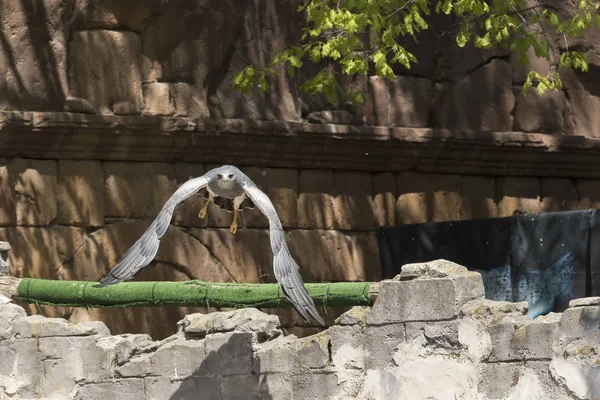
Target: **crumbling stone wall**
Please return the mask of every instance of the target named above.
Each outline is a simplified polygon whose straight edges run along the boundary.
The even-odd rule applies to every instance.
[[[188,315],[178,323],[178,333],[161,341],[154,341],[146,334],[112,336],[102,322],[69,323],[62,319],[28,316],[22,308],[11,303],[0,305],[0,398],[28,398],[98,399],[117,398],[176,399],[195,398],[200,394],[209,399],[411,399],[593,399],[600,398],[599,336],[600,298],[575,299],[563,314],[552,313],[532,320],[526,316],[527,303],[485,301],[481,276],[451,262],[440,260],[429,263],[404,265],[401,276],[380,283],[379,296],[373,307],[355,307],[338,318],[335,325],[315,335],[301,338],[283,334],[277,317],[252,309]]]

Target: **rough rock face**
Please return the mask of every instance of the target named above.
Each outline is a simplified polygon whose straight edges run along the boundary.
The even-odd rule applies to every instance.
[[[66,320],[26,315],[23,309],[13,304],[0,305],[0,352],[5,360],[0,365],[0,394],[13,398],[56,397],[71,399],[99,399],[126,394],[139,398],[185,398],[201,392],[212,399],[398,399],[402,400],[489,399],[598,399],[600,376],[597,322],[600,318],[600,298],[577,299],[563,314],[552,314],[532,320],[526,316],[527,303],[497,302],[483,299],[483,283],[480,275],[448,261],[438,260],[429,263],[406,265],[397,278],[380,282],[379,296],[373,307],[356,307],[341,316],[337,324],[315,335],[302,338],[282,334],[277,317],[254,309],[187,315],[179,324],[179,332],[161,341],[152,341],[148,334],[111,336],[104,324],[97,322],[70,324]]]
[[[595,54],[597,32],[592,32],[568,45],[585,50],[590,62],[590,72],[586,74],[564,71],[565,92],[538,97],[534,95],[522,96],[519,89],[528,70],[507,54],[480,51],[471,45],[459,50],[454,39],[455,22],[439,15],[428,17],[432,29],[421,36],[418,44],[407,38],[400,40],[420,61],[409,72],[400,66],[393,66],[399,76],[391,82],[372,76],[351,79],[343,84],[366,91],[368,101],[363,107],[333,106],[320,97],[298,96],[301,79],[318,69],[310,63],[292,79],[281,70],[271,81],[271,93],[265,94],[257,90],[243,96],[232,90],[233,76],[248,64],[265,65],[273,53],[300,39],[304,16],[297,12],[297,1],[259,1],[238,3],[233,1],[152,0],[134,6],[113,0],[45,0],[34,4],[0,1],[0,35],[4,44],[0,49],[0,70],[7,71],[0,80],[0,110],[61,110],[103,114],[172,115],[198,117],[324,121],[328,123],[447,128],[500,131],[516,130],[597,137],[600,124],[594,122],[594,105],[600,101],[595,89],[600,59]],[[575,5],[557,0],[553,7],[563,16],[572,15]],[[531,66],[543,73],[548,69],[547,63],[531,54]],[[565,46],[561,39],[555,46]]]

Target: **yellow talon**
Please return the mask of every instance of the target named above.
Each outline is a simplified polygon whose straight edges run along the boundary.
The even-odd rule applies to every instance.
[[[198,214],[199,218],[203,219],[206,215],[207,211],[207,209],[209,205],[212,200],[213,199],[209,198],[204,205]]]
[[[234,234],[236,233],[238,225],[237,222],[237,218],[238,212],[237,208],[235,209],[234,210],[234,216],[233,221],[230,227],[230,232]]]

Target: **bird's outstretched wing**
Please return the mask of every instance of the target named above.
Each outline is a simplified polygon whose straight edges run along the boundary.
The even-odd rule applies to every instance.
[[[158,215],[140,238],[126,252],[119,261],[103,279],[93,287],[100,287],[121,282],[121,281],[131,279],[140,270],[151,262],[157,253],[161,238],[166,232],[169,226],[174,211],[178,204],[195,193],[208,184],[213,176],[208,173],[203,176],[191,179],[186,182],[170,197],[161,210]]]
[[[280,284],[286,297],[288,298],[298,312],[307,322],[313,319],[325,327],[325,322],[318,312],[311,297],[308,294],[299,271],[299,267],[292,257],[285,241],[284,232],[282,226],[275,209],[268,196],[252,183],[246,182],[243,187],[247,194],[254,203],[269,220],[270,232],[270,240],[274,258],[273,265],[275,277]]]

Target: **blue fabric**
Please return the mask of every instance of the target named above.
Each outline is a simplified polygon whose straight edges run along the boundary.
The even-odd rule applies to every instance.
[[[400,272],[401,266],[408,263],[424,262],[442,258],[458,263],[482,274],[487,298],[502,301],[527,301],[529,305],[529,314],[532,318],[553,311],[563,311],[572,298],[600,295],[600,210],[580,211],[558,212],[487,219],[380,227],[377,232],[383,278],[391,278]]]

